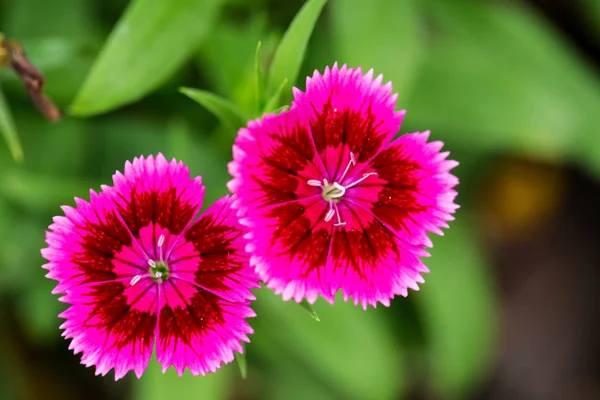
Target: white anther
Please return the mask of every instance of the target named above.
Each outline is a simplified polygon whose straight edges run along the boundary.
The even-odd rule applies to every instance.
[[[157,278],[161,278],[162,274],[162,272],[158,271],[155,273],[155,277]]]
[[[130,285],[133,286],[141,279],[141,275],[137,275],[133,277],[130,281]]]
[[[165,239],[165,236],[161,234],[158,240],[158,244],[157,242],[158,247],[162,247],[164,243]]]
[[[343,185],[345,178],[351,167],[355,166],[357,162],[356,158],[353,152],[349,152],[349,161],[340,178],[335,180],[331,185],[325,177],[322,181],[315,179],[311,179],[307,181],[308,185],[316,187],[321,187],[323,190],[322,196],[329,204],[329,208],[324,218],[325,222],[330,222],[336,215],[335,227],[341,227],[346,225],[346,222],[342,220],[340,212],[337,203],[346,193],[347,189],[352,188],[371,176],[377,176],[376,172],[363,173],[362,177],[346,185]]]
[[[150,259],[148,261],[149,266],[153,268],[156,268],[157,265],[154,260]]]
[[[325,216],[324,220],[325,222],[329,222],[333,217],[335,214],[335,212],[333,208],[330,208],[326,215]]]
[[[346,222],[344,222],[341,220],[341,216],[337,204],[334,204],[332,205],[335,210],[335,213],[337,217],[337,223],[334,223],[334,226],[339,227],[346,225]]]

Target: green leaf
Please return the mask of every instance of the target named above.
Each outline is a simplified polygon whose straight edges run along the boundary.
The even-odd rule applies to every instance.
[[[384,320],[384,314],[388,309],[372,309],[366,312],[350,303],[343,303],[341,296],[337,296],[335,307],[321,300],[317,301],[321,321],[318,325],[306,320],[306,311],[299,307],[293,307],[269,290],[264,289],[257,291],[257,299],[253,304],[259,316],[252,322],[256,332],[252,338],[252,349],[257,349],[257,353],[276,369],[282,369],[286,363],[300,365],[317,381],[326,385],[329,391],[336,394],[335,398],[384,400],[398,398],[403,390],[402,354],[389,327]]]
[[[285,111],[289,109],[289,106],[285,105],[280,107],[272,111],[272,113],[277,114],[282,113],[280,112]]]
[[[280,106],[281,99],[283,91],[286,86],[288,82],[286,78],[281,84],[276,92],[268,101],[264,108],[263,113],[268,113],[273,112],[276,110],[283,108],[285,106]]]
[[[38,289],[39,285],[43,285],[45,280],[41,278],[39,266],[44,263],[38,250],[44,246],[44,232],[50,221],[47,216],[43,221],[30,213],[26,212],[17,212],[4,199],[0,197],[0,243],[2,243],[2,251],[0,251],[0,262],[3,266],[3,278],[0,282],[0,292],[16,298],[23,296],[29,296],[31,292]],[[53,313],[55,322],[57,313]],[[57,205],[54,211],[59,210]],[[45,295],[49,296],[50,290]],[[44,308],[50,304],[44,304]],[[37,316],[32,318],[36,320]]]
[[[4,198],[27,209],[32,212],[42,213],[59,211],[60,206],[66,204],[73,204],[73,197],[80,197],[84,198],[89,195],[90,188],[94,186],[91,182],[72,179],[63,179],[52,175],[34,174],[14,169],[9,170],[4,170],[0,177],[0,191]]]
[[[203,106],[212,113],[223,123],[232,128],[236,129],[247,124],[247,119],[235,105],[229,101],[209,92],[191,88],[181,87],[179,91],[190,98]]]
[[[394,91],[399,93],[400,105],[409,93],[422,58],[424,43],[423,33],[420,28],[420,16],[418,12],[419,2],[414,0],[381,0],[372,2],[361,0],[346,0],[331,2],[332,30],[332,45],[338,60],[342,60],[351,67],[363,66],[364,72],[372,67],[376,75],[383,74],[386,82],[392,80]]]
[[[255,71],[255,85],[256,103],[257,107],[256,108],[259,113],[263,109],[264,105],[265,98],[265,94],[264,73],[262,69],[261,62],[261,49],[262,43],[260,40],[257,45],[255,57],[255,63],[254,67]]]
[[[18,314],[22,322],[26,327],[25,331],[29,340],[36,342],[38,344],[48,344],[59,340],[56,334],[57,329],[60,323],[56,316],[61,313],[66,308],[65,304],[61,303],[56,297],[51,295],[51,292],[57,284],[51,280],[36,276],[35,279],[31,279],[28,285],[23,288],[17,301]],[[42,236],[43,230],[39,230],[35,233],[41,240]],[[34,266],[35,264],[28,263],[28,266]]]
[[[153,356],[142,378],[133,382],[133,400],[163,400],[167,398],[180,399],[187,399],[192,398],[206,400],[225,400],[229,398],[229,387],[231,387],[231,375],[229,370],[226,366],[216,373],[203,376],[192,376],[187,369],[180,378],[172,367],[163,374],[161,371],[161,365],[156,362],[155,356]]]
[[[246,354],[242,353],[235,352],[234,355],[239,368],[242,379],[246,379],[247,375],[247,365]]]
[[[205,209],[217,200],[228,193],[226,184],[231,178],[227,171],[227,163],[231,156],[232,137],[228,138],[229,142],[225,145],[228,150],[223,152],[219,150],[219,144],[196,133],[192,134],[189,122],[182,118],[173,118],[169,123],[167,129],[167,142],[163,152],[169,157],[175,157],[189,167],[191,176],[201,176],[206,189],[203,203]],[[213,136],[224,141],[225,134],[218,134]],[[223,133],[228,132],[224,128]]]
[[[581,6],[585,11],[578,14],[583,17],[587,21],[589,28],[595,30],[596,37],[600,37],[600,1],[596,0],[584,0]]]
[[[145,0],[133,0],[113,30],[85,82],[70,108],[72,114],[83,116],[98,114],[135,101],[153,90],[173,74],[197,48],[209,31],[217,15],[222,0],[177,0],[167,1]]]
[[[268,92],[273,93],[282,81],[287,80],[292,85],[296,82],[304,56],[306,48],[316,22],[327,0],[308,0],[295,17],[284,35],[276,51],[270,67],[268,78]]]
[[[236,96],[237,89],[249,77],[253,78],[256,49],[257,42],[265,37],[268,27],[266,14],[253,14],[252,18],[242,21],[225,13],[221,19],[211,32],[210,39],[203,44],[199,50],[197,59],[198,63],[198,69],[209,85],[206,89],[223,96],[233,101]],[[245,93],[252,101],[252,108],[254,108],[255,92]]]
[[[0,131],[6,142],[12,156],[15,161],[20,162],[23,160],[23,152],[17,133],[13,118],[7,102],[4,96],[1,86],[0,87]]]
[[[485,260],[481,250],[481,246],[474,237],[475,228],[467,225],[461,214],[445,233],[444,237],[433,238],[434,246],[431,251],[432,257],[424,260],[432,272],[425,276],[426,283],[422,285],[420,292],[411,294],[421,314],[429,344],[429,358],[433,369],[431,377],[437,389],[443,393],[444,397],[457,398],[473,387],[485,376],[486,368],[489,364],[496,330],[496,322],[494,318],[497,313],[496,294],[492,285],[491,271]]]
[[[428,0],[431,17],[438,30],[408,103],[407,129],[432,129],[433,136],[447,141],[450,146],[463,146],[479,151],[512,151],[539,158],[562,159],[569,157],[579,161],[581,152],[588,155],[591,162],[600,159],[600,144],[596,137],[597,128],[600,124],[600,82],[595,74],[553,28],[532,10],[516,3],[482,2],[460,2],[440,0]]]
[[[277,349],[282,351],[276,364],[271,365],[268,370],[269,384],[266,388],[261,400],[279,400],[283,399],[288,400],[328,400],[351,399],[338,392],[334,389],[327,386],[327,380],[316,376],[292,358],[282,349]]]
[[[306,300],[304,300],[298,304],[308,312],[310,316],[318,322],[320,322],[320,319],[317,313],[312,304],[311,304]]]
[[[0,22],[4,29],[12,38],[16,38],[20,41],[24,38],[40,38],[52,36],[59,36],[72,38],[75,34],[79,37],[89,37],[97,27],[98,14],[92,2],[76,0],[55,0],[51,2],[44,0],[17,0],[8,2],[2,16],[4,20]]]

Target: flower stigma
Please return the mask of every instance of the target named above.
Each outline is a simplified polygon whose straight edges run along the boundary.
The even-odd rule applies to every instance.
[[[350,159],[344,171],[339,179],[331,183],[324,177],[323,180],[311,179],[307,181],[307,184],[314,187],[320,187],[322,190],[322,198],[329,203],[329,209],[325,215],[324,219],[326,223],[332,220],[335,215],[336,220],[333,225],[339,227],[346,225],[346,222],[342,221],[338,205],[336,203],[340,201],[348,189],[353,187],[359,184],[371,176],[375,176],[378,174],[374,172],[365,173],[359,178],[345,185],[338,183],[338,181],[343,183],[344,180],[349,170],[356,165],[356,159],[353,153],[350,151]]]

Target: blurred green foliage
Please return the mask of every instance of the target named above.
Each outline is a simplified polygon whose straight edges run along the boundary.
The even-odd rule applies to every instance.
[[[57,315],[64,306],[49,295],[53,283],[45,279],[39,249],[44,246],[44,231],[63,204],[73,204],[73,196],[88,198],[88,190],[110,182],[111,174],[137,155],[160,152],[184,161],[194,174],[202,175],[207,188],[205,206],[225,194],[231,148],[237,128],[246,120],[285,104],[290,98],[292,84],[304,88],[304,77],[336,61],[373,70],[392,80],[399,95],[399,107],[408,109],[403,132],[432,129],[432,138],[443,140],[461,165],[456,171],[462,182],[460,202],[463,206],[446,237],[435,239],[426,284],[407,299],[397,298],[389,308],[363,310],[350,304],[317,302],[318,324],[298,305],[283,302],[265,289],[258,292],[252,342],[247,346],[248,378],[242,381],[235,366],[228,366],[214,376],[177,378],[172,370],[164,376],[153,362],[142,379],[133,381],[133,398],[151,400],[171,395],[181,398],[228,399],[237,391],[257,399],[398,399],[423,381],[436,398],[454,398],[471,391],[485,376],[494,346],[496,291],[470,216],[469,198],[479,166],[495,154],[523,154],[536,158],[577,163],[600,174],[599,114],[600,88],[597,76],[575,50],[535,11],[516,2],[468,2],[456,0],[319,0],[304,1],[230,0],[133,0],[129,3],[113,0],[3,0],[0,4],[0,30],[22,43],[31,61],[47,76],[46,93],[70,113],[57,124],[46,123],[33,107],[15,74],[6,68],[0,71],[0,129],[9,146],[0,146],[0,305],[15,308],[28,340],[43,346],[67,346],[59,336]],[[15,351],[0,358],[0,376],[9,378],[0,385],[0,398],[29,397],[27,368],[10,368],[23,362]],[[588,0],[589,6],[598,22],[598,2]],[[20,141],[25,159],[20,160]]]

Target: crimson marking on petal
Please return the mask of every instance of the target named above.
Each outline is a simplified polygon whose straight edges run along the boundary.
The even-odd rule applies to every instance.
[[[409,246],[412,244],[406,240],[406,238],[401,236],[395,229],[386,222],[378,217],[376,213],[360,204],[359,204],[349,199],[346,202],[346,206],[350,209],[350,205],[357,208],[361,210],[372,217],[379,224],[386,230],[397,240]],[[412,217],[406,218],[411,221],[417,223]]]
[[[81,273],[76,275],[85,277],[82,283],[112,280],[118,276],[113,272],[114,267],[112,263],[114,255],[118,253],[123,246],[131,245],[131,238],[128,231],[120,222],[114,213],[109,212],[105,216],[106,223],[101,222],[98,224],[87,221],[85,225],[79,229],[83,230],[80,244],[82,251],[77,251],[72,253],[70,259],[80,269]],[[102,221],[99,216],[97,220]]]
[[[291,135],[294,136],[294,132],[284,132],[286,136],[274,135],[270,137],[276,144],[267,150],[259,142],[257,145],[262,155],[262,160],[265,164],[274,169],[279,170],[295,177],[300,176],[302,171],[308,166],[311,166],[318,170],[320,169],[313,164],[315,154],[315,150],[311,148],[307,153],[306,148],[306,142],[297,139],[290,141],[287,136]],[[308,133],[298,126],[296,129],[301,130],[307,137],[311,137]]]
[[[146,289],[129,304],[123,293],[125,289],[125,285],[121,282],[116,281],[111,283],[94,287],[92,293],[88,294],[88,297],[93,297],[95,301],[85,304],[92,306],[93,310],[88,318],[83,322],[83,326],[89,328],[103,328],[107,334],[105,341],[102,347],[104,353],[115,347],[122,348],[130,344],[131,339],[136,338],[135,334],[139,329],[143,329],[142,337],[146,337],[153,332],[156,321],[154,316],[147,312],[143,312],[132,308],[154,285],[149,285]],[[111,337],[111,335],[118,336],[121,340],[116,340],[110,347],[106,347],[108,341]],[[102,323],[89,323],[94,318],[98,318]],[[148,323],[144,324],[147,320],[148,315],[153,318]]]
[[[176,347],[178,342],[181,341],[186,344],[193,353],[200,358],[203,358],[195,350],[193,345],[188,338],[189,337],[202,334],[202,332],[212,329],[215,324],[219,325],[224,323],[224,319],[222,315],[222,311],[215,306],[218,304],[218,297],[206,291],[196,291],[188,303],[184,298],[175,285],[171,282],[170,284],[174,287],[182,301],[186,304],[186,309],[177,305],[174,309],[169,303],[168,295],[164,294],[165,304],[160,311],[159,324],[158,346],[162,349],[172,347]]]
[[[290,181],[292,180],[283,178],[278,185],[269,184],[262,180],[265,178],[253,178],[254,182],[263,189],[259,196],[260,202],[264,205],[268,205],[283,202],[297,200],[298,196],[294,193],[297,188],[297,180]]]
[[[378,260],[382,259],[384,254],[391,252],[398,254],[395,250],[394,238],[395,234],[377,220],[374,220],[367,225],[360,224],[362,230],[350,230],[352,231],[341,230],[334,232],[333,249],[332,256],[334,261],[341,261],[345,262],[346,272],[348,267],[352,268],[361,279],[366,280],[366,273],[360,266],[365,266],[376,267]],[[354,216],[356,221],[360,221],[358,214],[350,207],[347,207]],[[343,234],[345,245],[338,244],[340,239],[336,239]],[[377,243],[376,247],[373,243]]]
[[[382,188],[378,195],[378,200],[373,206],[373,213],[381,220],[396,230],[402,229],[407,232],[412,232],[406,225],[407,220],[412,222],[417,226],[421,225],[413,217],[429,210],[426,205],[415,196],[427,197],[428,191],[420,189],[420,183],[434,174],[426,170],[418,163],[410,160],[410,155],[405,154],[402,148],[391,146],[381,152],[374,161],[372,166],[379,173],[378,177],[386,182],[381,184]],[[436,201],[430,197],[431,208],[435,208]]]
[[[377,120],[373,112],[371,100],[365,110],[337,109],[332,106],[331,94],[328,100],[320,111],[312,105],[316,117],[311,123],[311,129],[318,153],[324,158],[326,147],[337,148],[346,144],[352,153],[358,155],[357,162],[364,163],[376,156],[387,138],[387,133],[378,131],[382,126],[382,120]],[[341,156],[337,161],[337,167],[331,177],[337,176],[342,165]],[[325,159],[324,164],[328,165]]]
[[[121,193],[118,193],[119,198],[125,203],[125,206],[119,204],[119,211],[134,237],[138,238],[140,229],[154,223],[169,230],[171,234],[177,235],[184,231],[184,230],[195,215],[197,207],[181,199],[181,194],[177,194],[177,190],[174,186],[170,186],[167,190],[158,191],[154,190],[148,191],[138,192],[136,188],[132,189],[130,194],[130,198],[126,199]]]
[[[175,310],[183,310],[183,307],[177,307],[174,309],[168,305],[168,299],[167,302],[167,307],[171,312],[172,316],[176,319],[176,325],[180,334],[179,338],[190,347],[193,353],[200,358],[203,356],[197,354],[190,341],[186,335],[186,333],[190,333],[190,329],[182,329],[179,325],[180,322],[184,322],[182,318],[177,319],[175,314]],[[193,322],[198,332],[202,331],[202,326],[201,322],[194,313],[190,306],[183,295],[179,290],[172,280],[169,284],[173,287],[173,288],[181,299],[186,305],[185,309],[187,312],[187,314]],[[186,328],[190,326],[188,325]]]
[[[192,243],[199,256],[197,268],[194,272],[194,281],[200,288],[205,289],[221,297],[233,289],[229,286],[231,282],[239,283],[236,272],[240,272],[247,268],[247,257],[240,242],[243,232],[240,226],[228,225],[226,221],[215,219],[221,217],[222,210],[214,214],[205,214],[186,232],[185,237],[188,242]]]
[[[295,212],[295,214],[288,222],[282,221],[273,233],[273,240],[281,240],[285,246],[279,253],[272,255],[276,257],[284,255],[288,253],[305,261],[309,267],[305,273],[308,274],[310,270],[325,264],[326,251],[317,252],[315,249],[321,249],[327,240],[330,234],[324,229],[320,229],[315,231],[315,227],[320,224],[326,213],[326,207],[324,206],[320,216],[311,224],[310,219],[303,215],[306,207],[299,205]],[[272,217],[275,215],[271,214],[268,216]]]

